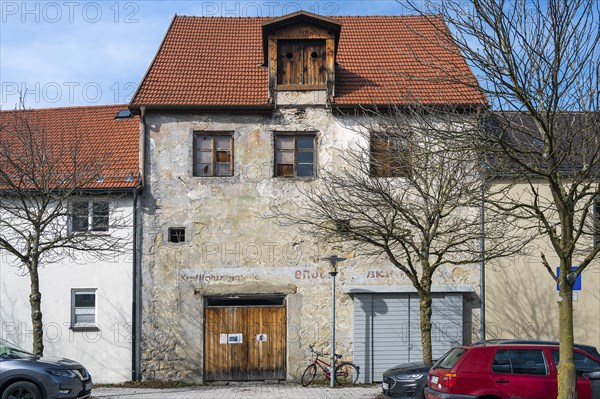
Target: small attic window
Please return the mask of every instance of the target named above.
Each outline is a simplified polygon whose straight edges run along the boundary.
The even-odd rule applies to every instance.
[[[325,87],[326,81],[326,45],[325,40],[319,39],[281,39],[277,41],[277,82],[279,89],[301,89],[309,86],[317,88]]]
[[[126,110],[121,110],[117,112],[114,119],[128,119],[132,117],[133,116],[129,109],[124,109]]]

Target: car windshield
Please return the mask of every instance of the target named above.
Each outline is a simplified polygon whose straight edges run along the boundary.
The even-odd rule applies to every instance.
[[[30,359],[35,358],[35,355],[6,341],[0,339],[0,359]]]
[[[460,348],[455,348],[450,351],[436,364],[434,368],[451,369],[458,361],[467,350]]]

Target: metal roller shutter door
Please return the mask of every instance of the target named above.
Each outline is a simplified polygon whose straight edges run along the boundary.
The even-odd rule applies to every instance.
[[[361,370],[359,382],[366,383],[381,381],[383,371],[398,364],[422,361],[422,348],[420,336],[419,301],[418,295],[405,293],[389,294],[366,293],[354,295],[354,360]],[[432,336],[433,358],[438,358],[453,346],[461,344],[463,340],[463,295],[459,293],[433,293],[432,321],[433,325]]]

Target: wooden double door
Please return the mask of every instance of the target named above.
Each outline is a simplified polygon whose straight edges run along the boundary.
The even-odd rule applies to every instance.
[[[206,381],[241,381],[264,380],[284,380],[286,376],[286,308],[284,304],[277,306],[218,306],[205,308],[204,377]]]

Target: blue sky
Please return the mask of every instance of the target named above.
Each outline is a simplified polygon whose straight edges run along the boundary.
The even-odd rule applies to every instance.
[[[393,0],[337,1],[304,0],[300,1],[145,1],[78,1],[74,0],[40,1],[10,1],[0,0],[0,105],[3,110],[14,109],[19,101],[19,92],[27,89],[26,104],[28,108],[124,103],[128,102],[152,60],[174,15],[235,16],[278,16],[302,9],[328,16],[343,15],[391,15],[404,14],[409,12]]]

